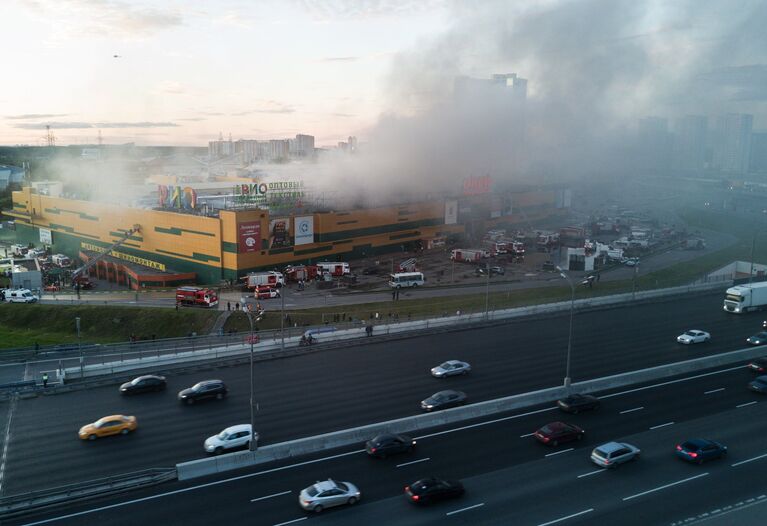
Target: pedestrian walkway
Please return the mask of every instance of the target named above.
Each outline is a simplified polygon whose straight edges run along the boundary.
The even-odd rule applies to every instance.
[[[211,335],[216,335],[221,333],[225,324],[232,312],[233,311],[226,310],[221,312],[210,332]]]

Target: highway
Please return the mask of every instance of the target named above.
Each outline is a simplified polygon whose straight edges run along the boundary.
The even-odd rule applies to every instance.
[[[763,439],[764,420],[767,415],[767,399],[744,388],[753,374],[742,367],[713,371],[674,381],[627,388],[602,397],[603,404],[599,412],[567,415],[548,405],[516,413],[440,429],[419,437],[414,453],[372,460],[360,449],[346,449],[183,483],[169,484],[95,502],[77,505],[8,523],[73,525],[107,520],[112,524],[208,524],[213,516],[218,523],[236,522],[244,517],[253,525],[322,524],[344,525],[511,524],[539,526],[554,524],[617,524],[628,525],[669,524],[730,507],[731,518],[746,510],[735,505],[766,494],[763,472],[767,463],[767,443]],[[315,481],[330,477],[355,483],[362,490],[363,498],[357,506],[332,509],[314,517],[298,507],[297,492]],[[417,479],[432,475],[461,479],[468,490],[464,498],[418,509],[404,499],[401,488]],[[679,442],[697,436],[720,441],[729,447],[728,457],[698,466],[677,460],[672,449]],[[593,446],[615,439],[632,443],[643,451],[640,459],[612,470],[601,470],[587,459]],[[539,427],[557,419],[576,424],[586,430],[585,440],[553,448],[541,445],[529,435]],[[759,524],[742,519],[738,524]]]
[[[262,445],[417,414],[419,401],[438,390],[450,387],[465,390],[471,403],[562,384],[567,344],[567,315],[541,319],[529,319],[495,327],[424,336],[391,342],[374,343],[256,363],[256,425]],[[121,398],[116,385],[19,401],[10,415],[9,440],[3,439],[1,483],[3,495],[153,467],[165,467],[203,456],[202,440],[230,425],[249,422],[249,378],[247,365],[169,377],[169,390],[164,393]],[[574,327],[572,377],[576,381],[742,348],[744,339],[758,330],[762,320],[753,315],[733,316],[722,312],[720,293],[665,302],[577,314]],[[130,436],[105,438],[92,443],[79,441],[75,432],[82,425],[114,412],[138,416],[139,430]],[[231,394],[225,401],[212,401],[189,407],[177,404],[175,392],[207,377],[226,380]],[[475,369],[466,377],[437,380],[430,377],[428,369],[446,359],[467,359]],[[675,336],[689,328],[700,328],[713,333],[713,342],[687,347],[676,344]]]

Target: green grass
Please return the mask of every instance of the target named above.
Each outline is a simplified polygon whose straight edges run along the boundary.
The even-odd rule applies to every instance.
[[[84,306],[1,304],[0,309],[0,348],[13,348],[33,346],[37,341],[39,345],[77,342],[75,318],[81,317],[81,342],[103,343],[129,340],[130,336],[164,338],[184,336],[191,332],[204,335],[210,331],[219,313],[214,311],[191,309],[176,309],[108,306]]]

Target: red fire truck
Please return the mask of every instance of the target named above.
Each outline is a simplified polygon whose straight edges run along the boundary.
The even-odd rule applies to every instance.
[[[300,265],[298,266],[290,266],[286,268],[284,273],[287,280],[292,282],[307,281],[315,279],[319,270],[316,265]]]
[[[181,305],[189,306],[212,307],[218,305],[218,300],[216,292],[211,289],[188,286],[177,288],[176,295],[176,302]]]
[[[279,288],[285,284],[285,280],[284,276],[281,272],[273,271],[269,271],[265,272],[258,272],[250,273],[242,279],[245,281],[247,288],[254,289],[259,286],[267,285],[272,287]]]
[[[341,276],[346,275],[351,273],[349,263],[345,262],[318,262],[316,266],[320,271],[324,274],[328,273],[333,276]]]

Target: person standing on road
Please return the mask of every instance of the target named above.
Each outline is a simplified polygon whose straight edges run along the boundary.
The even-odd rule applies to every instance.
[[[231,311],[231,302],[227,302],[227,311]]]
[[[392,301],[395,301],[396,297],[396,289],[393,289],[392,292]]]
[[[47,388],[48,380],[48,374],[47,372],[43,372],[42,377],[43,387],[46,388]]]

